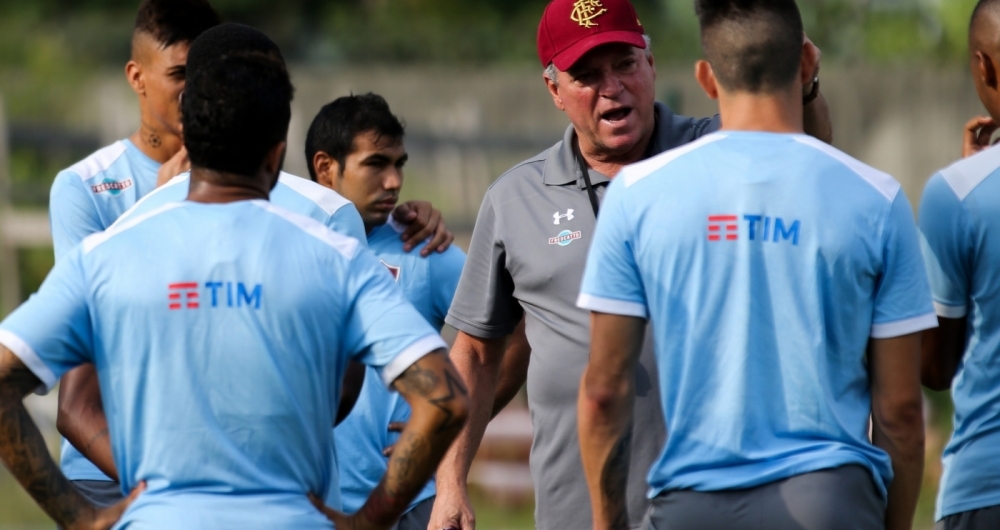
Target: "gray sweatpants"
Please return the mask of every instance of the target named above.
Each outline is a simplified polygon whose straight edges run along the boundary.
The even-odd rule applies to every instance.
[[[436,497],[433,496],[422,501],[415,506],[411,510],[404,514],[391,530],[427,530],[434,502]]]
[[[963,512],[947,516],[936,523],[935,530],[995,530],[1000,529],[1000,506],[993,506],[985,508]]]
[[[708,492],[681,490],[665,492],[653,499],[642,527],[648,530],[884,530],[885,504],[874,485],[872,475],[863,467],[851,465],[796,476],[749,489]]]

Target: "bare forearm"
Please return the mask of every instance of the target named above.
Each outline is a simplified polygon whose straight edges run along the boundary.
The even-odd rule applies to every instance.
[[[460,377],[448,361],[443,349],[415,363],[396,381],[395,386],[407,400],[412,410],[411,418],[389,460],[387,472],[360,511],[359,516],[376,527],[387,527],[396,521],[434,473],[442,457],[465,423],[468,413],[468,393]]]
[[[496,417],[510,402],[517,394],[526,382],[531,350],[525,334],[525,321],[523,319],[509,339],[503,355],[491,418]]]
[[[58,523],[65,527],[76,521],[82,513],[92,508],[63,475],[49,453],[42,436],[23,404],[24,396],[40,384],[39,380],[5,348],[0,347],[0,366],[5,367],[0,369],[0,459],[15,478],[47,514]]]
[[[446,488],[466,489],[469,470],[492,415],[501,363],[503,343],[501,339],[486,341],[479,340],[460,333],[451,352],[450,357],[456,369],[468,387],[471,407],[468,421],[441,462],[436,478],[438,488]]]
[[[629,526],[626,499],[632,429],[630,424],[632,413],[632,402],[631,393],[624,393],[612,396],[600,395],[589,388],[586,373],[582,381],[578,404],[578,426],[582,460],[594,513],[594,529],[627,530]]]
[[[804,128],[805,133],[829,144],[833,143],[833,130],[828,105],[823,94],[821,92],[815,100],[805,105],[803,110]]]
[[[894,477],[888,490],[888,499],[886,515],[886,530],[907,530],[911,528],[923,477],[924,457],[924,438],[923,423],[919,420],[919,425],[913,424],[905,433],[891,437],[882,432],[877,426],[873,429],[873,443],[888,453],[892,463]]]
[[[107,422],[101,398],[99,385],[94,367],[88,364],[78,367],[64,376],[60,388],[57,426],[59,431],[75,448],[104,473],[117,481],[118,475],[112,452]]]

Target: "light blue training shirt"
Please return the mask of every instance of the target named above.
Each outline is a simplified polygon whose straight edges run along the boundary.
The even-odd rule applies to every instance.
[[[106,229],[155,189],[159,198],[144,205],[142,212],[169,202],[182,201],[187,195],[187,185],[174,186],[187,178],[175,178],[167,185],[156,190],[157,174],[161,165],[147,156],[129,140],[125,139],[101,149],[57,175],[50,192],[50,218],[55,259],[59,260],[89,235]],[[334,230],[366,242],[363,221],[353,205],[334,192],[305,179],[282,173],[271,199],[273,203],[318,220]],[[66,440],[62,440],[60,464],[63,472],[70,480],[112,481]]]
[[[653,326],[667,437],[661,456],[648,474],[651,498],[666,490],[712,491],[747,488],[818,470],[854,464],[867,468],[883,497],[893,474],[888,455],[869,441],[870,383],[865,350],[870,338],[891,338],[937,326],[911,208],[896,180],[815,139],[802,135],[725,131],[624,169],[611,184],[600,214],[585,272],[578,306],[591,311],[648,318]]]
[[[407,422],[410,416],[410,407],[398,393],[388,391],[381,382],[375,369],[367,368],[361,393],[350,414],[335,430],[335,436],[343,506],[346,513],[355,513],[361,508],[388,469],[388,458],[383,455],[383,450],[398,441],[399,435],[388,431],[389,422]],[[465,263],[465,254],[453,244],[444,254],[435,252],[423,258],[417,251],[405,252],[400,236],[406,228],[391,218],[388,222],[372,230],[368,237],[369,246],[386,270],[401,288],[405,296],[434,329],[441,330]],[[435,484],[433,478],[411,503],[410,508],[436,494]]]
[[[127,138],[100,149],[57,175],[50,190],[49,213],[55,258],[57,263],[87,236],[106,229],[141,198],[155,188],[160,164],[147,156]],[[60,465],[64,474],[72,480],[112,481],[67,441],[62,439]]]
[[[386,386],[426,353],[445,346],[441,338],[404,297],[378,260],[355,239],[337,234],[316,221],[259,200],[225,204],[173,203],[89,237],[57,263],[38,293],[0,324],[0,342],[16,354],[50,389],[67,370],[89,361],[96,365],[117,466],[126,492],[145,480],[149,489],[128,509],[115,528],[331,528],[331,524],[308,502],[307,492],[322,496],[339,487],[335,473],[332,429],[344,370],[350,357],[377,368]]]
[[[1000,455],[1000,318],[1000,179],[1000,148],[992,147],[940,171],[926,185],[919,212],[919,221],[928,272],[937,314],[945,318],[968,317],[966,349],[952,385],[952,395],[955,408],[954,432],[943,454],[943,473],[939,490],[936,513],[937,519],[958,513],[1000,505],[1000,469],[995,463]]]

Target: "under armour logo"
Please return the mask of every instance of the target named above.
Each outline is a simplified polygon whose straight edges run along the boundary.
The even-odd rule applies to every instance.
[[[568,221],[572,221],[574,218],[574,214],[573,216],[574,210],[569,208],[565,214],[560,214],[558,211],[553,214],[554,225],[560,225],[561,219],[565,219]]]

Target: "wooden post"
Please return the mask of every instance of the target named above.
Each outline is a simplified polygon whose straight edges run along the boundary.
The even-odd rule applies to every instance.
[[[5,316],[15,309],[21,301],[17,246],[13,243],[10,231],[10,225],[13,218],[13,212],[11,194],[8,130],[3,99],[0,97],[0,317]]]

